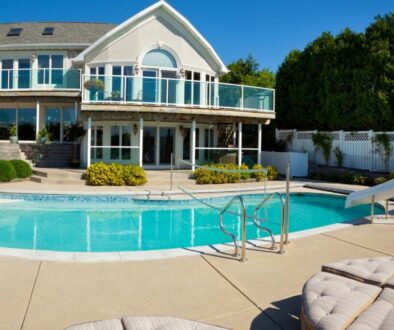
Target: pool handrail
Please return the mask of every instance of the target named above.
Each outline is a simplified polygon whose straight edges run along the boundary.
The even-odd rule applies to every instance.
[[[234,243],[235,248],[234,255],[236,257],[238,257],[238,251],[239,249],[236,236],[227,230],[225,228],[223,224],[223,214],[227,212],[228,208],[232,205],[235,200],[239,200],[242,208],[242,214],[241,212],[242,222],[242,245],[241,256],[240,261],[243,262],[246,260],[246,206],[243,198],[241,195],[237,195],[233,197],[221,211],[219,214],[219,223],[220,227],[224,234],[225,234],[231,237]]]
[[[280,249],[279,253],[284,255],[284,248],[285,240],[288,235],[287,231],[288,227],[286,219],[286,205],[285,200],[281,194],[277,192],[267,195],[265,199],[256,206],[253,213],[253,220],[255,225],[260,229],[265,231],[269,233],[273,242],[272,248],[276,244],[271,230],[260,225],[259,223],[261,220],[257,218],[257,214],[260,209],[270,200],[275,197],[279,198],[281,205],[281,222],[280,245]]]

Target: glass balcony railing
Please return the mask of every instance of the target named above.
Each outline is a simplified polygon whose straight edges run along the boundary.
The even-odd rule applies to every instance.
[[[76,69],[71,69],[67,70],[63,69],[22,69],[14,70],[2,69],[0,76],[0,91],[19,90],[81,90],[81,71]]]
[[[209,82],[202,82],[179,79],[172,79],[130,76],[113,76],[91,75],[83,75],[82,97],[83,103],[109,103],[150,105],[209,108],[218,109],[226,109],[275,112],[274,105],[275,91],[271,89],[256,87]]]

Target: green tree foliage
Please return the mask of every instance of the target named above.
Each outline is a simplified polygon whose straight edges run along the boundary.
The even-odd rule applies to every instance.
[[[275,84],[275,74],[266,68],[260,70],[259,65],[253,57],[250,55],[245,59],[240,59],[228,65],[229,73],[221,77],[220,81],[224,83],[241,84],[245,85],[265,87],[270,88],[274,88]]]
[[[366,29],[365,33],[356,33],[346,29],[336,36],[326,32],[305,47],[303,51],[295,50],[291,51],[279,68],[276,78],[276,86],[277,98],[276,102],[277,118],[277,127],[284,128],[330,130],[346,129],[351,130],[363,130],[367,129],[382,130],[388,130],[394,128],[394,13],[382,17],[378,16],[375,21]]]

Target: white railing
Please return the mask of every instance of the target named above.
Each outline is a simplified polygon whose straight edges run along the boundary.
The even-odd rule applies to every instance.
[[[4,69],[0,70],[0,91],[35,90],[81,90],[81,70],[75,69],[55,69],[43,68],[41,69]]]
[[[228,109],[252,111],[258,111],[275,112],[274,105],[275,91],[272,89],[257,87],[210,82],[191,81],[182,79],[158,78],[135,76],[115,76],[93,75],[83,75],[82,82],[82,99],[83,103],[107,104],[130,104],[168,106],[221,109]]]
[[[340,150],[343,154],[343,162],[342,166],[345,167],[366,170],[373,172],[379,172],[394,171],[394,132],[355,131],[333,131],[329,132],[324,132],[330,134],[332,138],[332,148],[328,165],[333,166],[338,166],[335,154],[335,150]],[[276,130],[276,140],[286,141],[288,151],[301,152],[308,152],[309,161],[322,165],[326,164],[324,157],[320,151],[316,151],[312,141],[312,135],[318,131]],[[388,159],[384,156],[384,152],[380,146],[374,142],[376,135],[385,133],[390,143],[391,155]]]

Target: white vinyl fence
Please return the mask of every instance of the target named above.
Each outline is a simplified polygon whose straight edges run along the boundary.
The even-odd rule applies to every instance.
[[[342,167],[366,170],[373,172],[379,172],[394,171],[394,132],[384,132],[389,138],[391,147],[391,155],[387,164],[389,168],[386,168],[385,158],[377,145],[373,143],[374,136],[383,132],[365,131],[357,131],[353,132],[343,131],[334,131],[330,132],[320,132],[332,134],[332,147],[330,159],[327,165],[336,166],[336,158],[334,152],[337,146],[342,152],[344,156]],[[276,141],[287,141],[287,150],[295,152],[308,152],[309,161],[325,166],[326,163],[322,154],[320,151],[315,152],[315,148],[312,141],[312,135],[318,131],[276,130]]]

